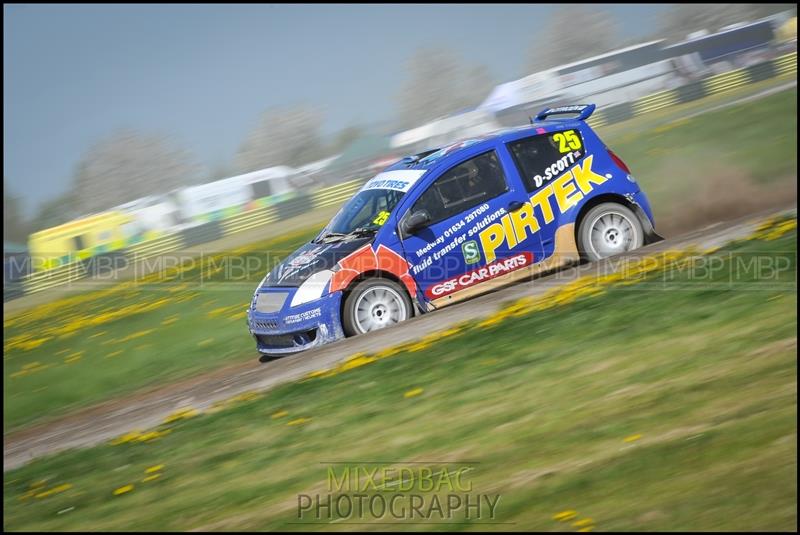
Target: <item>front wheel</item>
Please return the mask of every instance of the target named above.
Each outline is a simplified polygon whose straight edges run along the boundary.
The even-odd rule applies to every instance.
[[[346,336],[352,336],[384,328],[408,319],[413,315],[412,303],[406,292],[395,282],[388,279],[377,278],[364,280],[358,284],[349,293],[344,303],[342,323]]]
[[[628,207],[615,203],[602,203],[590,210],[582,220],[578,230],[578,246],[582,255],[586,260],[594,261],[636,249],[642,246],[644,242],[644,230],[638,217]]]

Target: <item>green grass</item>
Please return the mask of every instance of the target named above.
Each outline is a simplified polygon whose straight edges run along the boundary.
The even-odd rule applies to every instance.
[[[242,252],[233,254],[229,262],[255,260],[238,283],[222,283],[224,270],[203,279],[204,284],[198,287],[199,269],[183,274],[184,288],[177,282],[150,283],[133,287],[123,285],[59,300],[27,310],[4,321],[4,432],[146,387],[152,387],[228,364],[246,361],[255,357],[254,343],[248,335],[243,314],[256,284],[266,272],[263,253]],[[710,183],[723,192],[742,185],[740,179],[728,187],[725,181],[709,180],[714,173],[728,180],[744,172],[746,181],[760,190],[769,190],[796,176],[796,89],[654,130],[633,130],[606,140],[629,163],[651,200],[657,219],[668,221],[686,212],[701,213],[704,208],[695,206],[698,199],[714,205],[713,191],[706,195],[702,184]],[[318,230],[313,227],[292,236],[253,245],[252,250],[286,254]],[[120,310],[129,305],[132,311],[112,321],[93,326],[86,322]],[[9,343],[21,336],[30,336],[40,346],[27,349]],[[140,308],[166,299],[165,303],[150,310]],[[756,196],[747,191],[745,197]]]
[[[796,462],[796,232],[776,240],[739,243],[713,255],[716,265],[730,266],[737,258],[781,258],[782,269],[765,280],[745,270],[733,285],[725,268],[697,281],[683,271],[630,286],[611,286],[605,293],[558,308],[510,319],[486,329],[472,328],[415,352],[407,352],[331,377],[284,385],[226,410],[170,424],[172,432],[152,442],[104,446],[58,454],[4,474],[4,528],[12,530],[295,529],[297,494],[326,493],[327,462],[418,461],[477,462],[468,476],[474,493],[500,494],[496,520],[514,525],[480,525],[480,529],[577,530],[551,517],[562,510],[577,510],[579,518],[592,517],[596,530],[789,530],[796,528],[797,497]],[[44,490],[69,482],[71,489],[45,498],[22,498],[32,485],[44,479]],[[469,529],[473,523],[450,525],[400,525],[396,529]],[[142,483],[146,467],[164,464],[159,480]],[[134,491],[115,497],[112,490],[133,483]],[[406,399],[405,392],[422,387],[422,394]],[[310,418],[303,425],[287,426],[288,420]],[[303,529],[324,529],[323,525],[306,524]],[[365,528],[338,524],[332,528]]]
[[[5,320],[4,332],[4,430],[9,429],[45,416],[51,416],[145,387],[215,368],[223,363],[256,357],[253,340],[248,335],[244,313],[255,287],[272,263],[312,237],[317,230],[255,244],[247,252],[233,253],[222,261],[191,262],[193,268],[172,279],[136,284],[121,284],[110,289],[55,301]],[[28,350],[10,346],[20,336],[30,336],[35,340],[47,339],[39,346]],[[224,282],[228,273],[238,280]],[[90,320],[102,320],[101,324],[91,325]],[[108,315],[122,312],[116,320]]]
[[[796,76],[787,76],[765,80],[741,86],[732,90],[712,95],[696,100],[681,104],[675,104],[655,111],[649,112],[620,123],[616,123],[600,127],[599,131],[604,138],[622,135],[626,132],[651,130],[666,123],[686,118],[699,113],[706,113],[711,108],[729,105],[750,98],[754,101],[762,97],[758,95],[768,91],[779,91],[788,84],[796,83]]]
[[[624,133],[617,129],[606,141],[629,166],[649,198],[658,218],[668,219],[676,210],[683,211],[686,204],[692,207],[731,199],[729,189],[734,188],[745,199],[753,194],[769,196],[770,190],[796,181],[797,163],[796,153],[797,137],[797,89],[792,89],[759,99],[646,130],[627,127]]]

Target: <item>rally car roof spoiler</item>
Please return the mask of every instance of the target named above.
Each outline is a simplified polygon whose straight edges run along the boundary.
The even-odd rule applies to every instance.
[[[579,116],[572,118],[584,121],[590,117],[597,106],[593,104],[586,104],[584,105],[580,105],[564,106],[552,108],[547,108],[539,113],[531,122],[535,122],[542,121],[553,115],[576,114]]]

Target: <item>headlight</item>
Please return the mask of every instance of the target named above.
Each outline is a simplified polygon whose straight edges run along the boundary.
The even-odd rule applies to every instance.
[[[318,299],[322,296],[324,290],[334,273],[330,270],[322,270],[312,275],[302,283],[295,293],[291,303],[292,308],[312,301]]]

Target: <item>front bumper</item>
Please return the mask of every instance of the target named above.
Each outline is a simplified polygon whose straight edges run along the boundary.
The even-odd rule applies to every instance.
[[[282,355],[296,353],[331,342],[344,337],[340,316],[342,292],[335,292],[308,303],[293,307],[289,305],[298,288],[268,287],[259,289],[258,293],[269,292],[279,292],[288,294],[281,308],[274,312],[266,313],[257,311],[252,303],[247,313],[249,330],[255,341],[259,352],[266,355]]]

